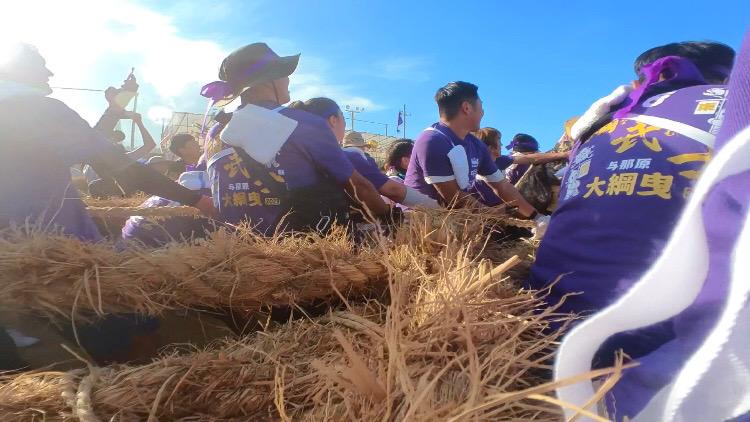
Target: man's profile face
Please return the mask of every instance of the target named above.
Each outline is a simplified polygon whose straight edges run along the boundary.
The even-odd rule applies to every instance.
[[[479,97],[474,103],[466,101],[464,104],[469,106],[464,108],[467,112],[467,119],[471,126],[470,128],[469,128],[471,132],[475,132],[479,130],[481,125],[481,120],[484,116],[484,112],[482,102]]]
[[[196,165],[201,155],[201,149],[199,143],[194,139],[190,139],[180,148],[178,150],[180,158],[181,158],[191,165]]]
[[[21,50],[16,52],[12,59],[8,62],[8,66],[5,71],[13,80],[42,90],[48,94],[52,92],[48,81],[53,74],[46,66],[46,61],[37,51],[25,46],[20,46]]]

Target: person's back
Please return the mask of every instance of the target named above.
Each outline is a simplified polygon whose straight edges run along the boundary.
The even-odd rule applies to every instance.
[[[531,270],[530,287],[540,288],[562,276],[561,280],[554,286],[550,301],[555,301],[568,293],[584,292],[566,299],[560,310],[577,312],[601,309],[627,290],[642,274],[661,250],[670,233],[700,171],[708,159],[711,146],[721,121],[722,109],[727,89],[718,85],[700,85],[663,92],[646,98],[623,118],[615,119],[600,129],[578,148],[562,183],[559,206],[555,212]]]
[[[70,167],[116,147],[93,138],[90,126],[71,109],[59,101],[39,95],[26,95],[0,100],[0,131],[6,139],[0,143],[0,156],[5,157],[5,163],[0,168],[0,177],[5,181],[0,186],[0,224],[23,223],[28,218],[31,223],[39,223],[46,226],[51,223],[63,227],[65,233],[92,240],[101,238],[93,221],[88,215],[76,189],[72,184]]]
[[[297,125],[279,150],[272,164],[267,167],[267,175],[258,176],[247,169],[238,154],[227,143],[218,148],[214,145],[209,148],[208,169],[215,202],[221,221],[233,224],[239,223],[247,219],[257,232],[270,235],[276,227],[276,223],[286,210],[282,203],[284,195],[323,183],[338,186],[350,177],[353,169],[348,162],[341,162],[342,152],[332,132],[323,119],[302,110],[283,108],[277,112],[297,122]],[[263,180],[270,178],[277,182],[281,182],[284,186],[283,190],[272,191],[270,186],[265,186]],[[272,110],[279,107],[271,102],[258,104],[260,106]],[[213,143],[220,143],[220,139],[213,139]]]

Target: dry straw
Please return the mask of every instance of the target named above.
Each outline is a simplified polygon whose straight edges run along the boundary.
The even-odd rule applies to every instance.
[[[498,280],[500,271],[487,271],[484,265],[468,262],[465,251],[460,259],[432,275],[422,274],[423,268],[391,275],[391,304],[370,303],[314,320],[301,320],[267,332],[256,333],[240,342],[229,342],[184,356],[172,355],[140,367],[123,366],[62,373],[37,373],[8,378],[0,388],[0,418],[5,421],[28,420],[33,417],[66,420],[102,421],[181,420],[387,420],[470,420],[557,421],[561,414],[549,395],[556,385],[546,382],[556,334],[545,332],[552,310],[536,312],[542,303],[530,293],[522,293]]]
[[[548,383],[551,357],[559,334],[548,329],[549,320],[569,317],[558,315],[533,293],[521,290],[503,275],[524,259],[514,257],[498,266],[480,258],[488,249],[483,231],[467,232],[483,218],[459,218],[427,214],[415,217],[394,244],[384,240],[357,252],[357,259],[372,254],[367,262],[380,262],[378,275],[387,274],[388,303],[371,301],[320,318],[301,320],[188,354],[166,356],[147,365],[92,368],[64,373],[45,372],[25,374],[0,380],[0,420],[167,421],[339,420],[344,421],[485,421],[560,421],[559,403],[550,395],[559,384]],[[302,248],[326,262],[328,290],[337,285],[336,261],[354,267],[351,246],[340,238],[317,239],[313,246],[278,240],[269,242],[268,249]],[[231,236],[212,240],[217,255],[234,259]],[[193,274],[184,267],[191,256],[169,253],[182,278]],[[620,365],[613,370],[588,373],[573,381],[611,375],[607,388],[619,377]],[[258,284],[276,276],[276,271],[251,275],[264,269],[257,266],[244,276]],[[249,263],[243,261],[226,264],[200,256],[199,260],[243,267]],[[166,291],[152,293],[152,302]],[[49,268],[66,266],[57,258],[57,263]],[[27,262],[37,266],[40,257]],[[305,282],[316,283],[309,275]]]
[[[127,197],[111,197],[107,199],[98,199],[91,197],[86,197],[82,198],[86,206],[96,208],[119,207],[138,207],[150,197],[142,193],[139,193],[135,195]]]
[[[362,291],[387,274],[378,252],[366,248],[355,252],[353,245],[340,232],[326,238],[312,236],[289,238],[262,239],[243,228],[233,233],[221,229],[204,241],[189,243],[178,243],[162,249],[148,249],[135,246],[124,249],[108,244],[91,244],[67,237],[35,232],[7,232],[0,236],[0,303],[69,317],[73,314],[90,313],[137,312],[147,314],[156,314],[175,308],[223,306],[248,307],[263,305],[283,305],[334,296],[335,292]]]
[[[201,212],[197,209],[189,206],[178,206],[170,207],[88,207],[87,211],[93,218],[106,219],[126,219],[132,216],[151,217],[191,216],[199,216]]]

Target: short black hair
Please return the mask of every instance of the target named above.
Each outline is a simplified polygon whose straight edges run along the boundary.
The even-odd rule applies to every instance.
[[[304,102],[304,110],[310,113],[327,119],[329,117],[334,113],[340,109],[339,105],[333,100],[329,98],[323,97],[315,97],[308,100]]]
[[[190,141],[195,141],[195,138],[191,135],[187,133],[181,133],[173,136],[173,137],[170,141],[169,146],[169,150],[174,154],[180,156],[178,151],[182,148]]]
[[[438,90],[435,95],[435,100],[438,105],[440,116],[450,120],[457,116],[463,103],[468,101],[475,105],[479,98],[477,86],[468,82],[456,81],[448,84]]]
[[[404,157],[411,155],[413,148],[414,144],[412,140],[403,138],[395,140],[389,147],[388,153],[385,164],[390,167],[398,168],[400,166],[401,160]]]
[[[14,77],[18,76],[19,69],[27,68],[26,64],[30,59],[34,64],[40,58],[42,57],[37,48],[30,44],[23,42],[15,42],[7,46],[8,48],[9,57],[5,57],[3,64],[0,68],[0,78],[11,80],[14,80]]]
[[[690,41],[685,42],[672,43],[652,48],[641,54],[636,60],[634,64],[634,69],[637,76],[642,79],[640,72],[642,67],[661,58],[669,56],[678,56],[689,60],[694,63],[706,80],[710,83],[722,83],[727,76],[716,67],[723,67],[730,70],[733,65],[735,56],[735,51],[730,47],[723,43],[711,41]]]

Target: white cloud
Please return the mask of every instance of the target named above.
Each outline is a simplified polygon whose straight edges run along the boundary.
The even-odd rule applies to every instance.
[[[331,83],[326,81],[321,75],[330,74],[330,64],[323,59],[303,55],[300,60],[300,64],[297,71],[290,78],[290,91],[292,100],[306,100],[315,97],[327,97],[333,99],[343,108],[347,105],[354,107],[362,107],[369,111],[378,111],[387,108],[368,99],[351,93],[354,91],[353,86],[343,83]]]
[[[156,11],[125,0],[67,0],[36,2],[32,1],[10,2],[3,5],[3,13],[6,18],[0,28],[0,39],[14,39],[28,42],[37,46],[55,75],[50,82],[52,86],[79,87],[103,89],[110,85],[119,86],[133,66],[140,85],[139,110],[152,110],[201,111],[206,103],[199,93],[200,86],[217,78],[218,68],[223,58],[236,47],[205,39],[194,39],[181,31],[175,17],[187,21],[192,10],[192,19],[203,18],[203,9],[207,7],[213,10],[211,17],[215,19],[226,15],[233,8],[222,2],[220,6],[187,1],[182,3],[178,13]],[[307,99],[313,96],[329,96],[342,103],[376,110],[382,107],[365,98],[352,94],[353,88],[345,84],[331,82],[324,76],[329,64],[304,54],[297,74],[293,75],[293,98]],[[97,92],[57,91],[52,95],[64,101],[90,122],[96,121],[106,105],[102,94]],[[268,44],[280,54],[293,54],[297,52],[293,41],[280,39],[267,39]]]
[[[402,80],[416,82],[423,82],[429,80],[429,74],[427,70],[428,60],[421,57],[395,57],[380,61],[375,65],[372,75],[389,80]]]

